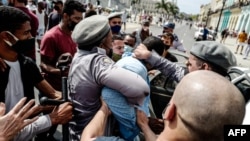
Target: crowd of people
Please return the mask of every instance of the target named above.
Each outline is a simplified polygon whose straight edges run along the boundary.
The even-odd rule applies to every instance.
[[[27,141],[33,139],[37,141],[44,140],[55,141],[54,134],[58,124],[69,124],[69,131],[68,140],[73,141],[104,140],[116,141],[121,140],[134,141],[140,140],[142,133],[146,141],[163,140],[175,141],[180,140],[206,141],[223,140],[223,125],[241,125],[245,114],[246,93],[230,82],[227,72],[230,67],[237,65],[235,56],[230,50],[220,43],[213,41],[201,41],[194,44],[190,51],[190,55],[186,64],[187,70],[176,63],[178,59],[169,52],[169,47],[183,52],[187,51],[174,32],[175,23],[171,22],[164,24],[161,35],[153,35],[149,28],[151,23],[148,19],[141,20],[141,27],[133,32],[127,33],[120,28],[125,24],[124,13],[114,12],[106,16],[92,9],[90,3],[87,7],[76,0],[53,0],[52,6],[45,0],[38,0],[37,6],[32,0],[8,0],[8,6],[0,6],[0,23],[0,125],[0,140],[8,141],[12,140],[19,141]],[[157,68],[164,76],[172,78],[178,82],[173,96],[163,112],[162,117],[159,121],[165,129],[159,134],[154,132],[148,124],[150,115],[150,85],[148,73]],[[54,100],[62,100],[62,77],[67,77],[68,101],[55,105],[38,105],[40,101],[36,102],[34,88],[39,89],[39,97],[46,96]],[[41,60],[38,67],[35,54],[36,46],[36,40]],[[63,61],[65,69],[58,68]]]
[[[243,58],[243,59],[247,59],[248,56],[250,52],[250,35],[248,35],[244,29],[243,30],[236,35],[235,34],[236,40],[236,46],[235,55],[236,53],[237,55],[239,50],[240,52],[239,54],[245,56]],[[226,28],[221,31],[221,38],[220,43],[226,44],[225,43],[225,42],[228,36],[235,37],[232,35],[232,31],[228,31],[230,30],[227,28]],[[245,46],[245,51],[244,49]]]

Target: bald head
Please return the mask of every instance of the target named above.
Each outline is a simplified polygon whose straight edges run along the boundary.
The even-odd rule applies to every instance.
[[[176,106],[177,113],[180,120],[192,136],[198,137],[194,140],[204,139],[213,140],[223,140],[223,126],[227,124],[241,124],[243,120],[245,112],[245,104],[244,99],[242,95],[238,89],[229,81],[225,78],[211,71],[200,70],[192,72],[185,76],[177,86],[172,101]]]

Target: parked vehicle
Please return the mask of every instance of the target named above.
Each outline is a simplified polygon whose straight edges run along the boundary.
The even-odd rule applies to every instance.
[[[151,96],[151,112],[153,117],[161,118],[162,114],[162,112],[171,98],[178,83],[174,80],[165,76],[159,71],[158,71],[153,75],[149,75],[150,80]],[[246,109],[249,109],[247,112],[246,110],[245,118],[243,122],[243,124],[250,124],[250,112],[250,100],[249,102],[250,96],[250,68],[237,67],[233,67],[228,71],[229,77],[229,78],[233,84],[234,83],[238,88],[240,88],[246,101],[248,101],[246,105]],[[179,55],[178,54],[180,53],[170,52],[178,58],[182,58],[187,60],[188,59],[187,55],[184,55],[185,57],[183,58],[183,54]],[[178,64],[184,68],[187,69],[185,63],[182,63],[184,62],[178,60]]]
[[[170,100],[174,92],[177,82],[174,80],[170,78],[168,78],[159,71],[157,70],[155,74],[153,75],[149,75],[151,92],[151,95],[150,95],[152,107],[151,106],[153,112],[151,113],[153,117],[162,118],[162,112],[166,106],[166,105]],[[186,69],[186,62],[188,59],[188,55],[182,52],[175,50],[169,50],[169,52],[177,58],[178,62],[175,63],[177,63],[181,66]]]
[[[201,41],[202,40],[203,32],[204,29],[203,28],[199,28],[198,31],[196,31],[194,35],[194,39],[197,41]],[[215,40],[214,34],[215,33],[210,30],[208,30],[209,32],[207,38],[207,40]]]
[[[215,39],[216,41],[217,36],[217,32],[214,30],[209,30],[209,34],[212,35],[214,41]]]
[[[249,102],[250,96],[250,69],[248,68],[238,67],[234,67],[229,70],[229,74],[231,79],[231,82],[235,84],[238,88],[240,88],[246,101],[246,111],[245,116],[243,122],[244,125],[249,125],[250,123],[250,100]]]

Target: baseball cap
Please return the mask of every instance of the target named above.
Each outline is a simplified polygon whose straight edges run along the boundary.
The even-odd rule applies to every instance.
[[[175,27],[175,23],[169,22],[163,25],[164,28],[169,28],[174,29]]]

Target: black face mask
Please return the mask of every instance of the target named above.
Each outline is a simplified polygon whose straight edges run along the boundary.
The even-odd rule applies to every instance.
[[[59,6],[56,6],[55,4],[54,8],[57,12],[58,11],[60,10]]]
[[[24,40],[19,40],[13,45],[12,46],[12,47],[16,52],[21,54],[25,53],[34,49],[35,45],[35,38],[32,38]]]
[[[119,33],[121,29],[121,26],[119,25],[114,25],[116,26],[112,26],[110,27],[112,32],[115,33]]]
[[[73,31],[75,27],[77,24],[76,22],[71,21],[71,22],[68,26],[68,28],[71,30],[69,31]]]
[[[164,49],[167,50],[171,47],[168,45],[164,45]]]

